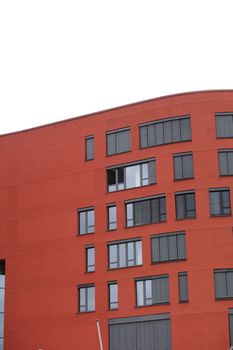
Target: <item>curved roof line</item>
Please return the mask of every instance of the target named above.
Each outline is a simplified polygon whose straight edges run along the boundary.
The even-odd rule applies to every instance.
[[[45,124],[29,128],[3,134],[0,134],[0,137],[26,132],[46,127],[49,127],[58,124],[69,122],[75,120],[75,119],[84,118],[104,113],[113,111],[115,110],[146,103],[158,100],[167,99],[175,97],[179,97],[179,96],[196,94],[209,93],[216,93],[233,92],[233,89],[214,89],[212,90],[201,90],[185,92],[166,95],[149,99],[139,101],[115,107],[108,108],[103,110],[82,115],[73,117],[66,119]]]

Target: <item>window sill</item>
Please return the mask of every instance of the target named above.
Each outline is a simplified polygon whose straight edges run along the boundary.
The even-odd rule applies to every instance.
[[[195,179],[193,175],[192,177],[183,178],[179,179],[175,179],[174,177],[174,180],[175,182],[180,181],[191,180]]]
[[[230,214],[222,214],[210,215],[211,218],[222,217],[228,217],[232,216],[231,212]]]
[[[123,270],[121,269],[135,268],[143,266],[143,264],[141,264],[139,265],[127,266],[123,267],[109,268],[108,267],[107,271],[120,270],[118,269]]]
[[[149,307],[153,306],[168,305],[170,304],[170,300],[169,302],[163,302],[154,304],[146,305],[142,305],[140,306],[136,305],[135,308]]]

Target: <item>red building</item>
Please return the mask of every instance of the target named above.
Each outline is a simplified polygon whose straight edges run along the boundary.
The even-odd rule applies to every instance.
[[[0,137],[0,156],[1,160],[0,183],[0,349],[9,350],[50,350],[77,349],[94,350],[101,349],[97,330],[99,325],[104,350],[226,350],[233,346],[233,236],[232,232],[233,158],[233,91],[214,91],[182,94],[154,99],[104,111]]]

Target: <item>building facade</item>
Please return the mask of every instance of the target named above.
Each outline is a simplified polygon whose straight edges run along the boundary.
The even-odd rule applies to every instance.
[[[24,131],[0,136],[0,175],[0,350],[46,350],[79,349],[94,350],[101,349],[101,341],[104,350],[226,350],[233,346],[233,226],[232,217],[233,185],[233,91],[209,91],[181,94],[149,100]]]

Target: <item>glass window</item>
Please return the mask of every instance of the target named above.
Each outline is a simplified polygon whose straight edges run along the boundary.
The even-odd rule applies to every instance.
[[[78,291],[79,289],[79,312],[86,312],[95,311],[95,286],[91,285],[87,285],[89,286],[79,286]]]
[[[125,152],[130,151],[131,147],[130,138],[130,129],[123,129],[116,131],[107,133],[107,155],[112,155]]]
[[[230,193],[229,189],[211,189],[209,190],[210,202],[210,212],[211,216],[226,216],[231,215],[231,210]]]
[[[79,211],[78,209],[79,217],[79,234],[81,235],[83,234],[94,233],[94,209],[83,209],[85,210],[80,209]]]
[[[219,270],[214,270],[215,290],[215,295],[216,299],[224,299],[233,298],[233,269],[223,269]]]
[[[95,247],[87,247],[86,250],[86,270],[87,272],[91,272],[95,271]]]
[[[94,158],[94,136],[89,136],[85,138],[85,148],[86,160],[93,160]]]
[[[180,155],[175,155],[173,156],[174,166],[174,176],[175,180],[181,180],[186,179],[193,178],[194,174],[193,173],[193,159],[192,154],[178,154]]]
[[[219,162],[219,175],[226,176],[233,175],[233,150],[222,150],[218,152]]]
[[[186,258],[186,250],[185,233],[181,232],[177,233],[173,233],[157,235],[151,239],[152,251],[152,261],[153,263],[170,261],[177,260],[182,260]]]
[[[188,302],[189,299],[188,294],[188,277],[187,272],[179,272],[178,275],[179,293],[179,301],[182,302]]]
[[[168,303],[170,299],[169,294],[169,276],[167,275],[163,275],[159,276],[154,276],[151,278],[147,278],[140,280],[136,280],[136,288],[137,302],[137,306],[142,306],[159,304]]]
[[[195,197],[195,193],[193,192],[185,192],[183,193],[175,194],[176,210],[176,218],[179,219],[195,218],[196,216],[196,210]]]
[[[232,114],[228,114],[220,114],[216,115],[216,121],[217,137],[222,138],[233,137],[233,112]]]
[[[109,251],[109,267],[110,269],[127,267],[141,265],[142,263],[142,245],[141,241],[137,240],[137,241],[121,242],[114,244],[110,243],[108,247]]]
[[[111,282],[108,284],[109,292],[109,309],[113,310],[118,308],[118,283],[116,282]]]
[[[117,227],[117,212],[116,205],[111,205],[109,206],[108,207],[108,230],[115,230]]]

